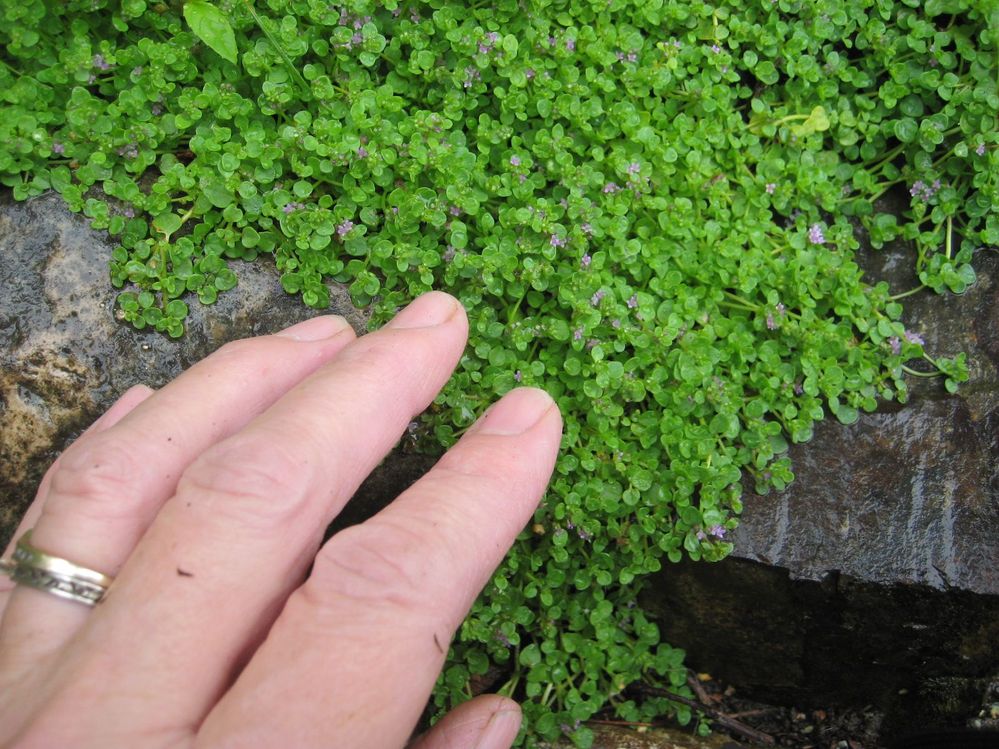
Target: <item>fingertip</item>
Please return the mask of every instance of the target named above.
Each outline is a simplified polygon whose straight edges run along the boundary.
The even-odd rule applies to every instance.
[[[510,391],[487,411],[471,430],[480,434],[503,435],[512,435],[523,434],[545,419],[548,413],[552,411],[558,412],[557,406],[549,394],[542,389],[529,387],[523,387]],[[558,421],[561,425],[561,416]]]
[[[291,326],[275,334],[279,337],[308,342],[324,340],[338,335],[351,328],[346,319],[338,315],[323,315],[306,320]]]
[[[418,297],[401,311],[388,323],[387,327],[402,329],[422,328],[433,327],[451,322],[458,317],[465,318],[464,309],[457,299],[447,293],[438,291],[430,291]]]
[[[519,732],[522,720],[521,708],[515,701],[498,695],[481,695],[460,705],[446,715],[428,731],[411,744],[407,749],[509,749]]]

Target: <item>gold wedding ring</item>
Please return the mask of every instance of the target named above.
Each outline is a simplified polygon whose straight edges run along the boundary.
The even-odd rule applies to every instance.
[[[28,586],[64,598],[91,606],[100,602],[112,582],[113,578],[62,558],[51,555],[35,547],[30,543],[31,531],[29,530],[20,537],[10,560],[0,560],[0,573],[6,574],[14,583]]]

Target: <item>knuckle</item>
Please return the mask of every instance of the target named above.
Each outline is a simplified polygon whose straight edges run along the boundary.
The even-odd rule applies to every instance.
[[[394,523],[369,521],[364,524],[350,527],[337,534],[317,554],[310,577],[303,587],[304,595],[321,609],[327,602],[343,600],[409,611],[419,611],[424,605],[423,585],[427,579],[427,541],[421,532]]]
[[[103,520],[134,514],[134,501],[143,483],[144,467],[135,452],[116,437],[95,435],[83,444],[79,443],[63,455],[52,473],[49,495],[45,501],[46,514],[72,514],[78,518],[81,514]]]
[[[184,473],[178,485],[177,495],[197,496],[199,500],[211,502],[212,511],[245,527],[258,527],[264,531],[293,524],[308,510],[308,461],[284,448],[278,440],[254,439],[233,439],[211,448],[194,462]]]

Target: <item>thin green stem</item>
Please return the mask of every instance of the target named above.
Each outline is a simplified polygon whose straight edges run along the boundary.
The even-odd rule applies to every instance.
[[[892,161],[905,150],[905,144],[901,144],[884,155],[879,161],[872,165],[864,165],[871,172],[875,172],[882,168],[883,166]]]
[[[2,65],[14,74],[18,76],[24,76],[25,74],[21,72],[5,61],[0,58],[0,65]]]
[[[734,302],[742,305],[750,311],[760,312],[760,307],[745,299],[727,290],[723,290],[724,295]]]
[[[900,299],[905,298],[919,292],[926,288],[927,288],[925,284],[921,284],[914,288],[904,292],[898,293],[900,294],[891,295],[887,298],[891,301],[899,300]]]
[[[719,306],[728,309],[733,309],[750,312],[758,312],[759,310],[741,305],[736,304],[729,302],[722,301],[718,303]]]
[[[945,256],[949,261],[952,256],[952,216],[947,216],[947,227],[945,243]]]
[[[304,96],[309,97],[311,91],[311,87],[301,74],[283,47],[266,26],[262,17],[258,15],[249,0],[244,0],[244,4],[258,26],[275,50],[283,60],[293,78],[301,88]]]

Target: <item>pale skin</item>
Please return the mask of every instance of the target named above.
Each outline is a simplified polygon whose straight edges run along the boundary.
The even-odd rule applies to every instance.
[[[315,318],[275,335],[229,343],[157,392],[141,386],[131,389],[52,465],[17,533],[32,528],[35,547],[116,578],[105,600],[93,608],[0,579],[0,747],[348,747],[362,749],[502,749],[511,745],[520,727],[518,704],[496,695],[481,696],[457,708],[420,737],[412,737],[457,626],[535,509],[550,476],[562,434],[559,410],[544,392],[526,387],[510,392],[490,408],[431,471],[377,515],[321,544],[325,527],[448,379],[466,345],[467,321],[459,303],[436,291],[417,299],[382,330],[357,338],[344,320],[333,316]]]

